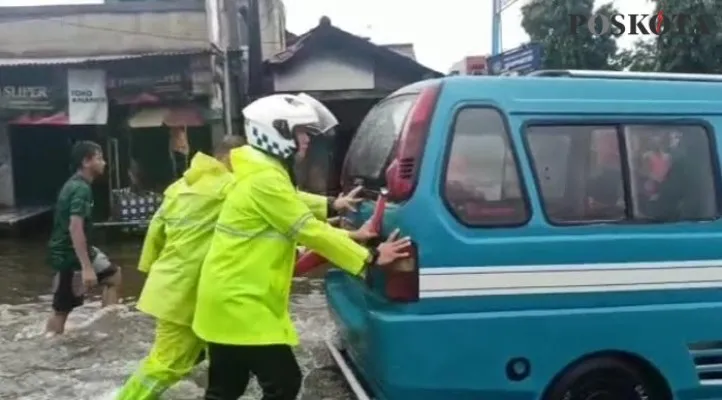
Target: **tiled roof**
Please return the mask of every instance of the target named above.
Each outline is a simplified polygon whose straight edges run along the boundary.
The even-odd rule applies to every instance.
[[[306,53],[315,48],[322,47],[330,41],[342,42],[344,48],[353,48],[358,53],[364,53],[372,57],[386,61],[396,66],[419,72],[424,76],[433,77],[444,76],[439,72],[429,68],[409,57],[386,47],[377,45],[365,38],[360,37],[333,26],[327,17],[322,17],[319,25],[302,35],[298,36],[294,43],[285,50],[270,57],[266,62],[270,66],[276,66],[285,64],[301,54]]]

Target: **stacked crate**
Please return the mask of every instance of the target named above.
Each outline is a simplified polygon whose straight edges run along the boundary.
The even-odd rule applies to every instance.
[[[145,191],[143,192],[133,192],[128,188],[112,190],[112,211],[114,220],[122,222],[142,222],[149,221],[162,202],[162,195],[157,193]]]

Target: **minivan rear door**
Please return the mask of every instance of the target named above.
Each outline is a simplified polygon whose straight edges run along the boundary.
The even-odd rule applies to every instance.
[[[397,140],[401,132],[405,120],[417,96],[417,93],[404,93],[384,100],[373,108],[363,120],[352,141],[346,156],[342,178],[342,184],[345,191],[359,184],[363,184],[370,193],[365,193],[369,199],[375,199],[377,193],[385,184],[385,171],[387,167]]]

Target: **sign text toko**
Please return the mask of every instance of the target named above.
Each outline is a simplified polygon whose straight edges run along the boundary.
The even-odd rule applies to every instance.
[[[665,14],[662,10],[655,14],[593,14],[590,18],[584,15],[570,14],[570,29],[572,34],[577,34],[581,29],[586,29],[593,35],[606,35],[619,36],[627,34],[632,35],[692,34],[709,34],[714,31],[715,21],[713,15],[673,14]]]

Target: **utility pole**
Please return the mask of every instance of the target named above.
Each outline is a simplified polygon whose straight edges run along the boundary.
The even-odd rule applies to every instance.
[[[248,69],[249,73],[248,92],[251,99],[255,98],[263,94],[263,61],[261,31],[260,16],[258,0],[248,0],[248,7],[246,20],[248,29]]]
[[[491,48],[492,56],[496,56],[500,53],[501,45],[501,16],[502,0],[492,0],[493,4],[492,23],[492,46]]]
[[[227,134],[231,134],[235,131],[233,122],[234,117],[238,115],[239,99],[240,97],[237,92],[238,89],[234,82],[235,71],[233,69],[234,64],[233,59],[240,47],[241,38],[240,34],[238,14],[238,6],[236,0],[220,0],[223,6],[223,13],[224,33],[227,40],[224,52],[224,101],[226,104],[225,121],[227,129]]]
[[[492,56],[498,55],[502,49],[502,25],[501,16],[502,12],[519,0],[492,0],[493,4],[492,23]]]
[[[232,109],[233,105],[231,91],[230,52],[227,47],[224,51],[224,69],[223,73],[224,77],[223,83],[224,107],[224,120],[226,131],[226,135],[230,135],[233,131],[232,116]]]

